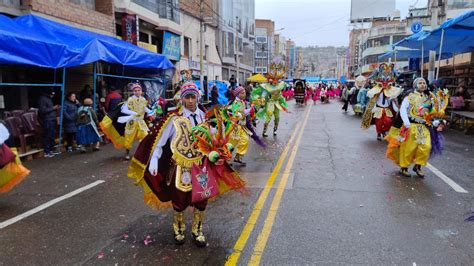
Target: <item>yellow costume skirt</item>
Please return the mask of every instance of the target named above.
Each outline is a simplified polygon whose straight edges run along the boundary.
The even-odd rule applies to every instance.
[[[148,128],[144,120],[140,120],[132,120],[128,122],[127,123],[125,129],[125,136],[124,143],[123,145],[125,149],[131,149],[133,145],[133,142],[137,139],[140,141],[147,136],[148,132]]]
[[[246,154],[248,150],[250,139],[248,134],[244,128],[240,125],[237,125],[231,135],[230,141],[229,141],[235,148],[237,154],[242,156]]]
[[[100,121],[99,125],[103,132],[107,137],[113,144],[116,149],[120,149],[124,147],[125,137],[120,134],[118,130],[114,125],[114,121],[106,115],[101,122]]]
[[[19,184],[23,179],[26,176],[31,172],[22,165],[20,160],[15,149],[11,150],[17,155],[15,159],[7,164],[2,168],[0,170],[0,193],[7,192],[12,189],[15,185]]]
[[[424,166],[427,164],[431,149],[431,137],[428,128],[422,124],[412,123],[406,135],[402,135],[400,128],[391,127],[386,139],[389,143],[387,149],[386,156],[400,166],[404,168],[413,163]]]

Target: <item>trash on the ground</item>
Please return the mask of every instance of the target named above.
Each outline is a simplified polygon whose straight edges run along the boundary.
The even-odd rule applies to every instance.
[[[99,252],[97,257],[98,259],[102,259],[105,255],[105,253],[101,251],[102,252]]]
[[[154,241],[153,240],[149,235],[147,235],[145,240],[144,241],[145,246],[147,246]]]
[[[465,219],[465,221],[474,222],[474,213],[471,213],[469,217]]]

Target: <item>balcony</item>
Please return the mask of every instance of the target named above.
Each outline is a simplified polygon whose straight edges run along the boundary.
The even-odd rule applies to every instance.
[[[370,38],[381,36],[400,35],[407,34],[406,26],[401,24],[397,25],[384,25],[376,27],[371,28],[367,37]]]
[[[391,47],[391,45],[382,45],[384,46],[380,46],[367,48],[362,52],[362,58],[372,55],[381,54],[383,54],[392,50]]]

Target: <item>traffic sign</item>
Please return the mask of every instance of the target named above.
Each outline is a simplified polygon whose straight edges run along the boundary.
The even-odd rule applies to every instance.
[[[414,22],[411,26],[411,30],[413,33],[417,33],[421,31],[423,26],[421,23],[422,22]]]

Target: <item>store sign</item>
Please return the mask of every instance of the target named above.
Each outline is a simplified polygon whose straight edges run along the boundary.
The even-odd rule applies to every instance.
[[[129,42],[133,44],[137,45],[138,41],[138,31],[139,33],[138,24],[138,20],[136,15],[134,14],[123,14],[122,19],[122,40]]]
[[[166,56],[171,60],[178,61],[180,60],[180,58],[181,36],[165,31],[163,35],[163,50],[162,54]]]
[[[143,42],[138,42],[138,46],[155,53],[157,53],[157,46],[155,45]]]

